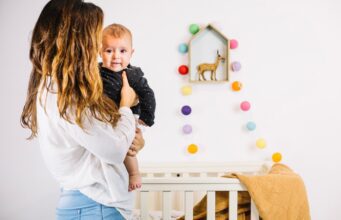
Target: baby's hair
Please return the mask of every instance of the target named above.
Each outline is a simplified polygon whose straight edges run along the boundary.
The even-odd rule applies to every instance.
[[[124,36],[124,35],[128,35],[132,43],[132,34],[130,30],[126,27],[120,24],[113,23],[115,24],[111,24],[104,28],[103,33],[103,37],[105,36],[109,36],[117,38],[120,38]]]

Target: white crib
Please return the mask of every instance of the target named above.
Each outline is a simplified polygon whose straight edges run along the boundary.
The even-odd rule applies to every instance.
[[[239,191],[246,191],[245,187],[238,179],[230,178],[221,178],[220,176],[233,172],[248,174],[261,174],[267,172],[271,166],[271,162],[244,162],[242,163],[168,163],[140,164],[140,170],[142,174],[142,188],[136,192],[136,202],[135,207],[140,210],[140,215],[142,220],[150,219],[149,211],[154,210],[162,210],[162,219],[167,220],[171,220],[171,210],[178,210],[183,211],[186,220],[193,220],[193,205],[202,198],[203,195],[207,194],[207,220],[215,220],[215,191],[229,191],[229,220],[237,220],[237,211],[238,205],[237,200]],[[251,220],[259,220],[258,212],[252,200],[251,203]]]

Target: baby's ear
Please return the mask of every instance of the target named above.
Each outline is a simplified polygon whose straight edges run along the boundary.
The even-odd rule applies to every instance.
[[[133,47],[131,54],[132,56],[135,50]]]

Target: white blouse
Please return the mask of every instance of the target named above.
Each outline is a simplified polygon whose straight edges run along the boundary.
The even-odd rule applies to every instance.
[[[116,207],[121,214],[128,220],[132,212],[133,204],[133,194],[128,191],[128,174],[123,162],[135,135],[135,119],[129,107],[121,107],[119,110],[121,117],[115,128],[108,124],[99,121],[93,118],[85,118],[84,123],[85,131],[80,128],[77,124],[68,122],[59,115],[57,104],[57,94],[41,88],[37,100],[37,113],[38,135],[39,142],[43,158],[49,170],[53,176],[60,184],[63,189],[77,189],[90,198],[106,206]],[[41,104],[39,100],[40,93],[43,93]]]

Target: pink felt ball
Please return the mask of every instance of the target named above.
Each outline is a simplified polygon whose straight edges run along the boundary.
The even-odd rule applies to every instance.
[[[240,105],[241,110],[246,111],[248,111],[249,110],[251,106],[249,102],[247,101],[243,101]]]
[[[230,49],[236,49],[238,46],[238,41],[234,39],[233,39],[231,40],[230,41]]]

